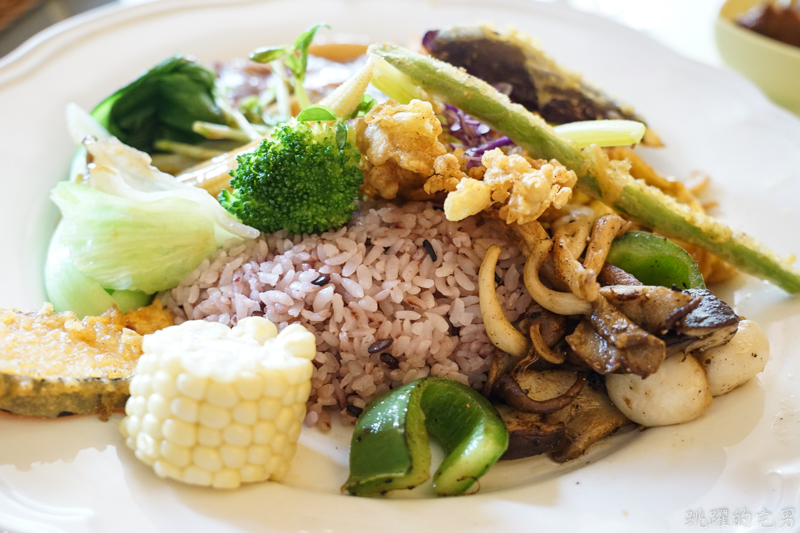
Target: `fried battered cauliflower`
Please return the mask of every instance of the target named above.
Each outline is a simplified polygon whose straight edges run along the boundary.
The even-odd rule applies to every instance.
[[[415,193],[420,193],[423,186],[433,174],[448,182],[440,189],[453,188],[463,176],[458,159],[448,152],[439,139],[442,128],[429,102],[414,100],[404,105],[392,100],[374,107],[363,120],[357,135],[357,145],[364,156],[364,172],[365,194],[374,196],[378,195],[386,199],[393,199],[399,194],[413,197]]]
[[[499,217],[509,224],[516,222],[522,224],[534,221],[549,207],[561,208],[566,204],[570,197],[577,178],[573,171],[569,171],[555,161],[530,164],[529,160],[517,154],[507,156],[498,148],[485,153],[481,160],[486,169],[482,182],[471,178],[463,178],[458,184],[456,191],[450,193],[445,201],[444,207],[447,220],[456,221],[478,213],[490,207],[494,203],[502,203],[499,212]]]

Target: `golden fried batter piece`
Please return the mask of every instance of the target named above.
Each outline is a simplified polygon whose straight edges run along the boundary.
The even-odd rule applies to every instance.
[[[363,155],[364,169],[364,194],[390,199],[400,196],[413,199],[420,199],[432,194],[422,188],[432,175],[436,175],[449,186],[455,177],[455,184],[464,175],[458,158],[448,153],[439,138],[443,130],[430,103],[416,100],[404,105],[391,99],[374,107],[358,125],[356,143]]]
[[[694,195],[705,187],[710,179],[706,176],[695,176],[693,185],[688,187],[679,181],[663,177],[658,173],[629,148],[625,147],[605,148],[606,153],[611,160],[622,160],[627,159],[631,164],[630,173],[634,178],[643,180],[649,185],[657,188],[693,209],[705,212],[705,208],[716,204],[701,204]],[[734,277],[737,272],[735,268],[711,253],[696,246],[676,240],[683,248],[687,250],[696,262],[703,277],[708,284],[721,283]]]
[[[164,307],[159,299],[155,299],[149,306],[130,311],[124,315],[126,327],[141,335],[147,335],[170,326],[174,324],[174,314]]]
[[[549,207],[561,208],[568,202],[577,179],[575,174],[556,162],[534,161],[517,154],[507,155],[499,148],[484,153],[481,160],[485,168],[482,181],[466,178],[460,180],[455,191],[449,193],[444,205],[445,213],[448,220],[459,220],[478,213],[488,208],[495,203],[503,204],[499,210],[499,217],[509,224],[515,223],[524,224],[534,221]]]

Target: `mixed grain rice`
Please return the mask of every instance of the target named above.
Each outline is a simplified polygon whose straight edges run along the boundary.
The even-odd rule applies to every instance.
[[[496,273],[498,296],[508,318],[514,322],[532,302],[521,279],[525,258],[508,242],[501,222],[474,217],[450,223],[432,203],[412,202],[405,205],[379,204],[362,208],[345,227],[318,235],[289,237],[285,231],[263,236],[253,241],[226,246],[205,261],[177,287],[161,295],[162,301],[175,315],[177,324],[189,319],[204,319],[234,326],[241,318],[262,314],[280,328],[297,321],[317,335],[317,350],[306,424],[330,428],[330,408],[341,412],[343,421],[354,422],[356,413],[377,395],[427,375],[456,379],[477,388],[483,386],[494,349],[486,335],[479,308],[477,278],[482,258],[490,245],[497,244],[503,249]],[[375,342],[392,338],[391,345],[381,349]]]

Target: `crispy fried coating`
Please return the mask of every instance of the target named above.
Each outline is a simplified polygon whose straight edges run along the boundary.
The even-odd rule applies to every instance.
[[[439,138],[443,130],[430,103],[416,100],[404,105],[391,100],[374,107],[359,125],[356,144],[363,154],[365,194],[390,199],[400,196],[415,199],[432,194],[428,189],[445,190],[454,189],[459,179],[465,175],[461,170],[461,163],[453,154],[449,154]],[[438,180],[435,187],[422,188],[432,175]]]
[[[155,299],[149,306],[144,307],[130,311],[124,315],[125,323],[125,327],[131,329],[141,335],[146,335],[173,325],[174,323],[174,314],[164,307],[159,299]]]
[[[487,152],[482,157],[482,163],[486,169],[482,181],[466,177],[460,181],[455,191],[450,193],[445,202],[445,214],[449,220],[460,220],[489,208],[494,203],[504,204],[499,208],[499,217],[509,224],[515,223],[524,224],[534,221],[549,207],[561,208],[566,204],[570,197],[577,178],[574,172],[568,170],[556,161],[547,162],[531,161],[524,157],[516,154],[508,155],[498,148]]]

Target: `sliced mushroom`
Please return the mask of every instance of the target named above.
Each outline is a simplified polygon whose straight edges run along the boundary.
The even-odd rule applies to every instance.
[[[585,385],[585,374],[558,370],[547,370],[543,371],[527,370],[526,371],[504,376],[497,381],[494,391],[516,409],[531,413],[544,414],[551,413],[564,408],[571,403]]]
[[[547,361],[553,364],[562,364],[565,359],[564,355],[554,351],[549,347],[545,341],[541,332],[541,324],[538,322],[533,322],[530,327],[529,330],[533,348],[538,356]]]
[[[605,263],[602,268],[598,276],[598,280],[601,286],[619,285],[634,286],[639,286],[644,285],[632,275],[621,269],[609,263]]]
[[[683,291],[694,297],[702,297],[700,304],[691,312],[675,324],[675,334],[665,336],[669,354],[681,352],[686,353],[696,351],[703,351],[718,346],[724,345],[732,339],[738,328],[739,318],[729,306],[706,289],[690,289]]]
[[[584,249],[595,219],[595,213],[589,207],[573,207],[569,213],[555,220],[553,224],[553,257],[556,273],[566,283],[573,294],[586,301],[592,301],[598,297],[599,285],[596,280],[597,271],[585,268],[577,259]]]
[[[552,241],[546,240],[540,240],[535,245],[526,262],[523,276],[526,287],[533,298],[538,304],[554,313],[564,315],[588,315],[593,311],[590,303],[577,297],[571,293],[560,292],[549,289],[542,284],[539,278],[539,269],[546,258],[552,245]]]
[[[584,262],[584,267],[599,273],[604,265],[612,242],[618,235],[620,231],[625,225],[625,220],[615,214],[609,214],[601,217],[596,220],[593,227],[590,241],[587,247]]]
[[[643,377],[655,372],[665,356],[666,349],[664,341],[646,332],[631,321],[601,296],[594,304],[594,309],[589,321],[583,320],[571,335],[565,337],[572,350],[597,372],[603,374],[623,372],[633,373]]]
[[[656,335],[665,333],[670,329],[681,319],[685,317],[702,303],[703,296],[693,296],[686,292],[659,286],[609,286],[601,289],[600,293],[615,307],[634,323],[645,330]]]
[[[576,458],[583,454],[591,445],[621,428],[632,423],[613,405],[604,391],[596,390],[591,387],[584,387],[580,393],[570,405],[561,410],[545,416],[545,421],[551,424],[565,423],[568,445],[559,451],[551,453],[551,457],[556,461],[562,463]]]
[[[497,409],[509,432],[509,442],[507,450],[500,460],[513,460],[548,453],[560,451],[568,444],[564,423],[551,424],[544,421],[542,415],[524,412],[505,405],[497,405]]]

